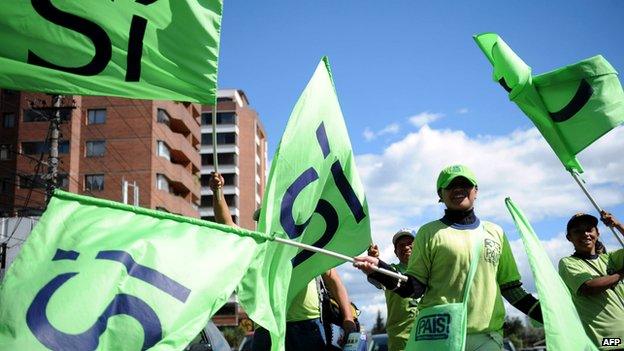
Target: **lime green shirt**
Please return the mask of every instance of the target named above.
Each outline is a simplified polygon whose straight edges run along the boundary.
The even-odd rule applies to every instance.
[[[474,226],[448,225],[439,220],[425,224],[420,229],[415,238],[407,272],[428,286],[419,304],[420,309],[442,304],[461,302],[469,269],[472,246],[471,237],[478,235],[477,231],[481,229],[476,222]],[[485,230],[483,251],[476,272],[468,303],[468,321],[467,330],[468,334],[501,330],[504,322],[505,310],[499,286],[508,283],[521,280],[511,249],[502,229],[493,223],[481,221]]]
[[[406,348],[407,341],[410,335],[411,328],[415,320],[418,313],[418,300],[410,298],[403,298],[399,295],[389,290],[385,290],[385,294],[387,309],[387,317],[386,328],[388,336],[388,351],[402,351]],[[407,266],[399,263],[390,265],[401,273],[405,273]]]
[[[319,296],[316,282],[314,279],[308,283],[307,287],[303,289],[300,293],[296,295],[292,301],[291,305],[286,314],[286,321],[290,322],[307,320],[311,319],[320,318],[320,307]]]
[[[602,338],[619,338],[624,341],[624,282],[620,281],[615,287],[598,294],[586,296],[579,293],[579,288],[586,282],[595,278],[611,274],[624,266],[624,248],[612,253],[602,254],[595,259],[586,260],[572,256],[562,258],[559,262],[559,274],[569,289],[574,303],[587,334],[601,350],[614,349],[618,347],[602,347]]]

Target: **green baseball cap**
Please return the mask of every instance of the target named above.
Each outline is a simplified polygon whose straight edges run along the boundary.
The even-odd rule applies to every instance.
[[[463,177],[469,180],[472,184],[476,186],[477,184],[476,176],[474,174],[467,166],[461,165],[453,165],[445,168],[441,171],[438,177],[437,182],[437,190],[445,188],[457,177]]]

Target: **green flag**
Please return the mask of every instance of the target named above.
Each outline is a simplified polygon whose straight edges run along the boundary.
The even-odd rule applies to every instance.
[[[598,350],[586,334],[571,298],[569,291],[552,264],[532,227],[520,209],[515,206],[511,199],[507,198],[505,203],[523,240],[525,250],[527,254],[539,296],[540,304],[544,322],[546,341],[546,345],[549,350],[570,350],[589,351]]]
[[[228,299],[252,262],[255,250],[270,236],[207,222],[64,192],[57,190],[41,219],[23,246],[17,258],[9,269],[0,290],[0,350],[7,350],[169,350],[181,350],[193,340],[209,319]]]
[[[190,101],[211,104],[215,102],[222,5],[222,0],[155,0],[129,1],[74,0],[58,1],[43,0],[39,1],[3,1],[0,22],[0,88],[55,93],[116,96],[134,98]]]
[[[536,76],[531,76],[531,68],[518,57],[496,33],[485,33],[473,37],[494,68],[494,80],[498,82],[509,92],[509,96],[532,121],[550,145],[567,170],[583,171],[575,156],[607,132],[624,122],[624,93],[614,68],[601,56],[596,56],[556,70]]]
[[[368,209],[362,185],[358,176],[348,135],[334,86],[327,58],[323,58],[295,106],[273,159],[262,207],[259,230],[268,233],[284,233],[283,237],[351,256],[359,254],[367,248],[371,241]],[[252,319],[271,332],[273,341],[273,351],[283,347],[284,319],[285,312],[293,297],[305,287],[313,278],[343,262],[337,259],[284,245],[265,246],[265,266],[252,270],[238,292],[241,303]],[[272,296],[262,296],[263,291],[270,291]],[[271,286],[267,290],[262,286]]]

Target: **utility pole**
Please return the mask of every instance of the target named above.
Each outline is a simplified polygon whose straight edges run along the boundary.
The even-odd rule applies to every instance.
[[[58,186],[58,173],[59,153],[58,149],[60,132],[60,125],[61,121],[60,117],[61,97],[60,95],[53,95],[52,98],[54,111],[50,119],[50,149],[48,161],[47,187],[46,192],[46,203],[50,199],[54,191]]]
[[[52,104],[49,108],[45,100],[37,99],[31,102],[31,109],[35,112],[39,114],[42,118],[50,123],[49,128],[49,137],[46,141],[49,146],[48,158],[45,164],[48,166],[47,173],[43,178],[46,180],[46,202],[49,201],[55,189],[59,186],[58,180],[59,162],[59,142],[61,137],[60,126],[62,122],[61,117],[61,110],[71,110],[75,108],[75,102],[72,100],[68,101],[60,95],[51,95],[52,100]],[[33,181],[35,181],[39,174],[35,174]]]

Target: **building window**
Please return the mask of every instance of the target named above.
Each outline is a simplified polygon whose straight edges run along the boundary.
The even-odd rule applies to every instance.
[[[222,174],[222,175],[224,179],[224,184],[225,186],[232,185],[237,185],[236,182],[237,184],[236,174]],[[201,177],[201,186],[209,186],[209,182],[210,176],[209,174],[203,174]]]
[[[23,189],[32,189],[30,188],[39,189],[46,189],[48,181],[45,179],[47,175],[41,174],[35,175],[27,175],[19,176],[19,187]],[[64,189],[68,189],[69,183],[69,179],[68,174],[57,174],[57,187]]]
[[[166,110],[162,109],[159,108],[157,111],[157,122],[160,123],[166,124],[168,127],[170,124],[170,117]]]
[[[219,165],[236,165],[237,163],[237,155],[234,153],[219,153],[218,156],[218,161]],[[213,155],[211,154],[202,154],[201,157],[201,161],[202,165],[212,165],[214,164],[213,159]]]
[[[0,178],[0,193],[6,194],[10,192],[11,186],[10,179],[8,178]]]
[[[7,160],[11,159],[11,149],[12,145],[10,144],[0,144],[0,160]]]
[[[33,122],[48,121],[54,117],[54,111],[50,109],[42,110],[44,109],[24,109],[23,122]],[[71,116],[71,112],[72,108],[60,108],[59,111],[61,121],[68,121]]]
[[[202,195],[201,198],[200,206],[205,207],[210,207],[213,205],[212,201],[213,196],[211,195]]]
[[[106,141],[102,140],[97,140],[99,141],[87,141],[86,144],[86,156],[89,157],[96,157],[103,156],[105,155],[106,145]]]
[[[35,155],[43,153],[48,153],[50,148],[49,143],[43,142],[21,142],[22,153],[29,155]],[[67,154],[69,151],[69,141],[61,141],[58,145],[58,150],[59,154]]]
[[[106,109],[90,109],[87,111],[88,117],[87,124],[91,125],[92,124],[104,124],[106,121],[107,116],[107,112]]]
[[[158,156],[165,158],[168,160],[170,160],[170,150],[166,143],[162,141],[157,141],[157,152]]]
[[[37,175],[29,175],[19,176],[19,187],[23,189],[30,189],[34,188],[45,189],[46,187],[46,181],[41,177],[43,176],[39,174]]]
[[[217,133],[217,145],[232,144],[236,144],[237,139],[236,138],[236,133],[232,132],[227,132],[225,133]],[[204,145],[212,145],[212,133],[205,133],[207,134],[202,134],[202,139],[201,143]]]
[[[85,175],[85,190],[92,191],[100,191],[104,190],[104,175],[102,174],[89,174]]]
[[[234,112],[218,112],[217,115],[217,123],[218,125],[225,124],[236,124],[236,113]],[[201,117],[201,121],[202,125],[208,125],[212,124],[212,113],[208,112],[204,112]]]
[[[167,192],[171,192],[170,191],[169,183],[166,177],[162,174],[157,174],[157,180],[156,178],[157,183],[156,185],[157,189],[162,190]]]
[[[6,128],[14,128],[15,126],[16,117],[14,113],[6,113],[8,114],[4,114],[3,123],[3,127]]]

